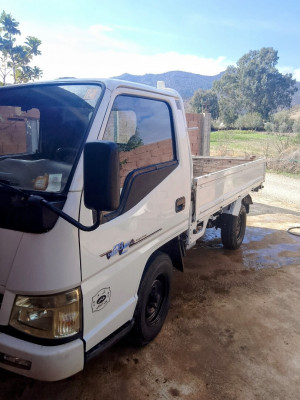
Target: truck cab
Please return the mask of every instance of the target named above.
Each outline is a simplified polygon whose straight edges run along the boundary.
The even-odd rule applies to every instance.
[[[192,162],[182,100],[176,92],[171,90],[160,90],[141,85],[112,80],[64,80],[0,88],[0,291],[2,302],[0,312],[0,367],[40,380],[57,380],[65,378],[81,370],[87,360],[131,330],[140,344],[145,344],[158,334],[167,313],[172,266],[182,269],[183,242],[181,235],[189,229],[192,179]]]

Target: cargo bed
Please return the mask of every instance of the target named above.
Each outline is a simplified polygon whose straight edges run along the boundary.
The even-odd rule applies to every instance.
[[[209,219],[216,213],[235,202],[244,198],[252,191],[260,188],[265,178],[265,158],[253,160],[239,158],[213,157],[194,156],[193,159],[193,178],[194,208],[190,227],[189,244],[193,243],[204,234],[205,228]],[[200,226],[203,226],[203,231]]]

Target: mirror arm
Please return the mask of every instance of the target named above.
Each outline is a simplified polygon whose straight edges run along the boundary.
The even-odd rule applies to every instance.
[[[42,205],[61,217],[62,218],[77,228],[84,231],[88,232],[92,231],[96,229],[100,226],[101,220],[101,216],[99,210],[98,212],[97,210],[96,221],[92,226],[86,226],[80,223],[70,216],[58,208],[54,206],[46,200],[40,196],[32,195],[30,195],[27,201],[34,204],[38,205]]]

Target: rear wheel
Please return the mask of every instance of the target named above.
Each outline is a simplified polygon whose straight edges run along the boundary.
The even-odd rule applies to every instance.
[[[141,345],[144,345],[154,339],[161,329],[165,320],[169,308],[170,294],[172,279],[172,263],[168,255],[158,252],[148,265],[140,286],[138,294],[138,301],[135,313],[135,323],[133,328],[132,335],[136,342]]]
[[[244,205],[242,205],[238,216],[234,216],[230,214],[222,214],[221,239],[223,244],[225,248],[232,249],[236,249],[240,247],[244,238],[246,226],[246,209]]]

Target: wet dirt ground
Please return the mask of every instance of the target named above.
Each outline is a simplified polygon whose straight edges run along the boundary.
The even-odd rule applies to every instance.
[[[38,382],[0,370],[0,399],[53,399],[58,400],[111,399],[145,399],[232,400],[281,400],[300,399],[300,238],[287,233],[287,228],[300,224],[300,207],[275,200],[270,201],[261,194],[253,195],[255,202],[248,217],[246,236],[241,248],[235,251],[225,250],[221,245],[219,231],[211,230],[190,250],[185,260],[185,274],[175,271],[172,301],[167,320],[160,334],[154,341],[144,348],[136,348],[124,340],[89,363],[81,373],[60,382],[52,383]]]

